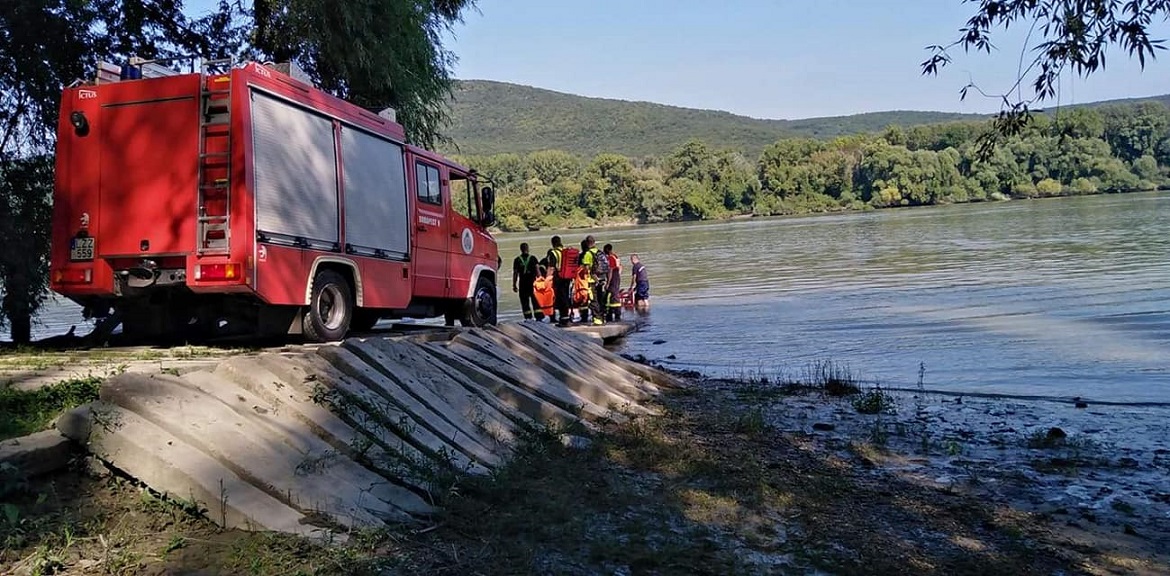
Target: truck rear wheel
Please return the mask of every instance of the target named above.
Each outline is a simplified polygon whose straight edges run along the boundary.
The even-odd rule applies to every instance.
[[[464,316],[461,321],[462,326],[481,327],[497,323],[497,293],[495,284],[491,280],[484,278],[479,278],[471,299],[466,303]]]
[[[316,342],[329,342],[343,339],[348,331],[354,314],[354,303],[351,289],[346,279],[333,270],[322,270],[316,276],[313,283],[309,309],[306,313],[303,324],[304,334],[308,340]]]

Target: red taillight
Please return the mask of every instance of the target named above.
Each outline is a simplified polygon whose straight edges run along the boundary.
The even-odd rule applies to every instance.
[[[224,264],[208,264],[196,265],[195,270],[195,280],[200,281],[211,281],[234,280],[241,278],[241,267],[239,263],[226,263]]]
[[[93,273],[92,268],[70,268],[68,269],[58,270],[53,274],[54,280],[57,284],[87,284],[92,283],[93,277]]]

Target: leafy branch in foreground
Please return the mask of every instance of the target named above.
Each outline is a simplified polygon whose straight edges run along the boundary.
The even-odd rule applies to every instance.
[[[1030,105],[1057,96],[1060,75],[1067,69],[1084,78],[1104,69],[1109,49],[1120,48],[1144,69],[1147,61],[1155,59],[1157,51],[1165,49],[1164,40],[1150,37],[1150,29],[1156,20],[1166,21],[1170,16],[1170,0],[978,0],[978,8],[959,31],[959,38],[949,44],[928,46],[930,57],[920,64],[924,75],[935,75],[953,61],[951,50],[961,47],[965,53],[973,51],[989,53],[994,48],[993,31],[1017,25],[1029,25],[1029,32],[1020,53],[1020,64],[1014,84],[1001,95],[986,94],[972,82],[961,90],[961,99],[965,99],[971,89],[987,96],[1001,99],[1003,107],[988,133],[980,142],[980,150],[988,158],[1001,136],[1017,135],[1031,119]],[[1032,96],[1024,99],[1022,86],[1031,75]],[[1036,55],[1025,67],[1025,55],[1028,51]],[[1040,39],[1032,46],[1032,38],[1037,32]]]

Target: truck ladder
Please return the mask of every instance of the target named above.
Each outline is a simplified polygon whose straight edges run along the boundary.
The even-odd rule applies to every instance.
[[[201,97],[198,169],[197,238],[197,255],[224,255],[229,253],[230,238],[231,154],[231,81],[232,59],[222,60],[206,60],[202,62],[200,82]]]

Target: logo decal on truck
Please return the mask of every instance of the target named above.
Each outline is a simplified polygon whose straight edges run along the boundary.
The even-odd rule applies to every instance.
[[[440,220],[434,217],[422,215],[420,214],[418,218],[418,222],[422,224],[434,226],[438,226],[440,224]]]
[[[263,262],[267,261],[267,250],[264,245],[260,245],[257,249],[257,257],[258,261]]]
[[[465,254],[471,254],[474,248],[474,238],[470,229],[464,228],[462,232],[462,248]]]
[[[78,97],[83,100],[88,99],[97,99],[97,92],[92,90],[83,90],[78,90]]]

